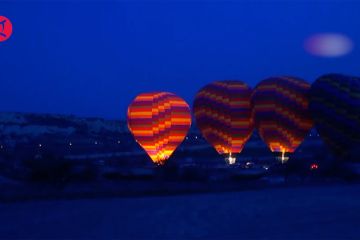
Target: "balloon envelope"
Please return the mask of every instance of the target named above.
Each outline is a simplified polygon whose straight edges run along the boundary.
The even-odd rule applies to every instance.
[[[348,153],[357,146],[360,146],[360,78],[336,74],[328,74],[317,79],[313,84],[310,91],[310,107],[315,124],[316,127],[320,135],[333,152],[339,156]]]
[[[165,92],[155,92],[151,93],[145,93],[138,95],[128,108],[128,126],[137,141],[148,154],[154,163],[159,164],[164,164],[166,160],[170,157],[173,152],[186,136],[191,124],[191,116],[188,104],[181,98],[171,93]]]
[[[251,115],[251,104],[250,106],[251,89],[244,83],[240,81],[217,81],[207,85],[200,90],[195,97],[193,109],[194,114],[197,125],[205,139],[214,147],[219,154],[225,154],[240,153],[242,150],[246,142],[250,137],[253,130],[253,123]]]
[[[258,84],[254,90],[252,98],[253,114],[256,128],[260,136],[272,152],[293,153],[307,135],[313,124],[308,107],[309,103],[308,98],[308,92],[310,88],[310,84],[300,79],[292,77],[273,77],[264,80]]]

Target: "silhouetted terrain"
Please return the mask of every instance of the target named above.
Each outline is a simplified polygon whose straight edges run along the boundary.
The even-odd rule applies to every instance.
[[[331,185],[301,188],[265,189],[258,191],[248,191],[228,193],[186,195],[182,196],[98,199],[23,202],[10,204],[0,204],[0,230],[2,238],[10,239],[17,238],[27,238],[38,239],[42,238],[81,239],[192,239],[330,239],[357,239],[360,233],[358,212],[360,211],[360,202],[356,200],[360,197],[358,186]]]
[[[215,151],[203,138],[194,126],[164,167],[155,166],[127,129],[126,121],[95,118],[80,118],[73,116],[42,114],[0,113],[0,178],[1,198],[8,201],[19,199],[72,197],[121,196],[127,195],[170,194],[193,192],[239,190],[287,183],[299,185],[313,178],[316,182],[325,182],[334,177],[339,177],[339,170],[332,156],[315,130],[311,131],[303,143],[291,157],[286,167],[280,164],[277,156],[271,153],[255,131],[241,154],[237,155],[237,164],[232,166],[226,164],[223,156],[219,156]],[[314,163],[318,168],[311,168]]]

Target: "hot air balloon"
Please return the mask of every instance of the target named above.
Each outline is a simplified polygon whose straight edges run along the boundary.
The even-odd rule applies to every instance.
[[[137,96],[128,108],[128,126],[137,141],[150,157],[155,164],[163,165],[186,136],[191,124],[191,115],[189,106],[184,100],[172,93],[166,92],[154,92],[150,93],[144,93]]]
[[[212,145],[219,154],[226,155],[226,159],[229,164],[235,163],[235,158],[233,155],[241,152],[245,144],[250,137],[253,130],[253,121],[251,115],[251,107],[250,100],[252,91],[246,84],[240,81],[216,81],[205,86],[198,92],[194,100],[193,111],[197,125],[205,139]]]
[[[315,124],[317,130],[324,141],[337,156],[343,158],[353,150],[360,145],[360,78],[336,74],[329,74],[320,77],[313,83],[310,92],[310,108]]]
[[[273,77],[264,80],[259,83],[254,90],[252,97],[253,116],[255,123],[255,127],[263,141],[267,144],[271,151],[281,153],[281,160],[283,164],[289,158],[284,155],[287,153],[293,153],[307,135],[313,125],[309,108],[308,93],[310,89],[310,84],[300,79],[292,77]]]

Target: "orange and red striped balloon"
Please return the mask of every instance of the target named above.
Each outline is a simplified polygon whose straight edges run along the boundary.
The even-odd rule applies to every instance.
[[[256,128],[264,142],[266,143],[272,152],[293,153],[307,135],[313,124],[309,109],[309,101],[308,96],[310,88],[310,84],[303,80],[292,77],[272,77],[264,80],[257,85],[252,96],[253,114]]]
[[[181,98],[172,93],[166,92],[153,92],[151,93],[144,93],[137,96],[128,108],[128,126],[137,141],[150,157],[154,163],[161,165],[164,164],[178,146],[184,139],[191,125],[191,116],[190,109],[187,103]]]
[[[194,102],[193,110],[197,125],[205,139],[214,147],[219,154],[236,154],[241,152],[245,144],[250,137],[253,130],[253,122],[251,114],[251,105],[250,101],[252,90],[244,83],[240,81],[216,81],[205,86],[196,95]]]

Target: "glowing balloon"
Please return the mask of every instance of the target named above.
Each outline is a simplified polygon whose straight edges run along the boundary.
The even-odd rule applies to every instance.
[[[310,93],[310,107],[315,124],[316,127],[320,135],[334,153],[339,156],[343,156],[353,149],[360,147],[360,78],[336,74],[328,74],[317,79],[312,85]]]
[[[250,100],[252,91],[246,84],[240,81],[217,81],[207,85],[200,90],[195,97],[193,109],[194,114],[197,125],[205,139],[214,147],[219,154],[227,154],[229,163],[234,163],[235,161],[231,154],[236,154],[241,152],[245,144],[250,137],[253,130],[253,121],[251,115],[251,107]]]
[[[148,154],[154,163],[161,165],[168,159],[177,147],[183,140],[187,134],[191,124],[191,114],[188,104],[181,98],[171,93],[165,92],[154,92],[152,93],[144,93],[137,96],[128,108],[128,126],[137,141]]]
[[[258,131],[259,135],[268,146],[272,152],[278,152],[282,153],[281,161],[285,161],[285,153],[293,153],[307,135],[313,125],[308,107],[309,103],[308,98],[308,92],[310,89],[310,84],[300,79],[292,77],[272,77],[264,80],[258,84],[254,90],[252,98],[253,111],[253,115],[255,123],[255,127]]]

